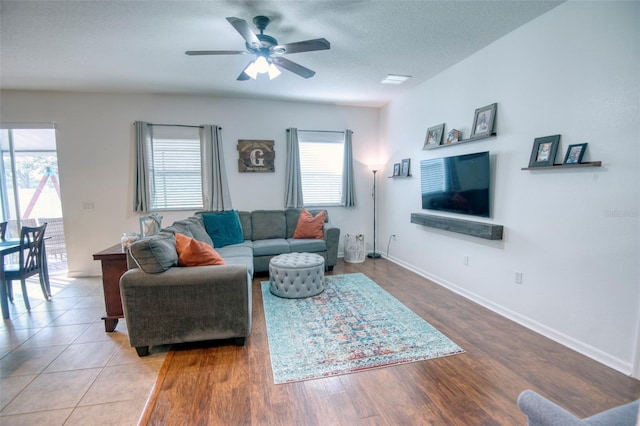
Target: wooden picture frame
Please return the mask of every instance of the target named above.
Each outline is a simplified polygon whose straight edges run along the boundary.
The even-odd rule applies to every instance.
[[[275,172],[274,162],[275,158],[274,144],[274,140],[238,140],[237,149],[239,153],[238,164],[238,169],[240,173],[271,173]]]
[[[406,158],[408,159],[403,159],[401,162],[401,172],[400,176],[406,177],[410,176],[410,159]]]
[[[429,147],[433,146],[440,145],[442,141],[442,137],[444,132],[444,128],[445,124],[443,123],[429,128],[428,128],[423,147],[423,150],[429,149]]]
[[[550,136],[535,138],[530,158],[529,167],[553,166],[560,140],[560,135],[552,135]]]
[[[450,144],[458,142],[461,138],[461,133],[459,130],[453,129],[448,132],[445,144]]]
[[[497,103],[493,103],[484,107],[476,109],[475,112],[471,135],[471,138],[490,135],[493,133],[494,126],[497,109]]]
[[[401,166],[401,164],[399,163],[395,163],[393,169],[393,177],[400,176]]]
[[[587,147],[587,143],[582,143],[580,144],[573,144],[568,147],[565,155],[563,164],[579,164],[581,163]]]

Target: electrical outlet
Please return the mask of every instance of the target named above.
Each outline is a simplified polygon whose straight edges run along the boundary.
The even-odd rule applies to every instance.
[[[469,264],[469,256],[465,255],[464,257],[463,255],[463,265],[468,266]]]
[[[83,209],[86,210],[95,210],[95,205],[93,201],[86,201],[84,202],[83,203]]]
[[[391,237],[395,242],[396,240],[396,235],[394,234],[392,234]]]
[[[515,274],[515,278],[514,282],[517,284],[522,284],[523,276],[522,272],[516,271]]]

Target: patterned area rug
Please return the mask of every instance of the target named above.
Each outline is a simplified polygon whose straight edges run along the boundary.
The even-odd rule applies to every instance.
[[[326,290],[318,296],[301,299],[283,299],[270,293],[268,280],[261,283],[274,382],[278,384],[332,376],[376,368],[436,358],[465,352],[427,322],[413,312],[363,274],[352,274],[325,276]]]

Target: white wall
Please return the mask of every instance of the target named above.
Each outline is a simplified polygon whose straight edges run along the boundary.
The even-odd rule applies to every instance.
[[[119,242],[123,231],[139,231],[138,215],[133,213],[132,203],[134,120],[171,124],[216,124],[222,127],[225,161],[234,208],[239,210],[282,209],[284,204],[286,128],[293,127],[312,130],[353,130],[353,145],[358,206],[354,208],[328,208],[330,221],[341,228],[342,232],[364,232],[372,227],[371,218],[372,201],[370,195],[371,173],[363,162],[377,154],[379,109],[315,104],[215,98],[210,97],[108,94],[84,94],[6,91],[0,94],[0,122],[56,122],[61,191],[70,276],[100,275],[100,264],[92,259],[92,254]],[[236,147],[238,139],[266,139],[275,141],[275,173],[239,173],[237,164],[238,154]],[[193,212],[164,212],[164,226]],[[84,209],[85,203],[94,203],[95,210]]]
[[[561,5],[437,76],[410,94],[384,108],[381,117],[381,150],[388,160],[387,170],[403,158],[412,158],[413,179],[386,179],[381,187],[380,241],[386,242],[389,235],[397,235],[388,253],[394,260],[505,315],[628,374],[633,368],[640,314],[640,173],[640,111],[638,104],[640,97],[640,2],[571,2]],[[480,221],[505,225],[505,238],[501,241],[489,241],[410,224],[411,212],[431,213],[420,208],[419,160],[482,151],[491,151],[493,173],[492,218]],[[475,109],[492,103],[498,102],[496,138],[429,151],[421,151],[427,128],[445,122],[447,130],[456,128],[469,135]],[[589,142],[585,161],[602,160],[603,167],[547,171],[521,171],[527,167],[534,137],[562,134],[557,162],[561,162],[568,144]],[[515,271],[523,272],[523,285],[514,284]],[[463,256],[469,256],[469,266],[463,266]]]

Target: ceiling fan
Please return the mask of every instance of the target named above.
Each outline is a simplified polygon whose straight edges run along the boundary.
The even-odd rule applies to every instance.
[[[322,38],[279,45],[276,39],[263,33],[271,20],[265,16],[257,16],[253,18],[253,22],[260,33],[256,34],[245,20],[234,17],[226,17],[227,21],[236,29],[245,40],[246,51],[222,51],[218,50],[208,51],[188,51],[184,53],[191,56],[198,55],[242,55],[251,54],[255,55],[255,60],[249,63],[238,76],[237,80],[244,81],[251,78],[256,79],[258,73],[267,73],[271,80],[280,74],[280,67],[307,79],[315,75],[314,71],[283,57],[288,54],[330,49],[330,42]]]

